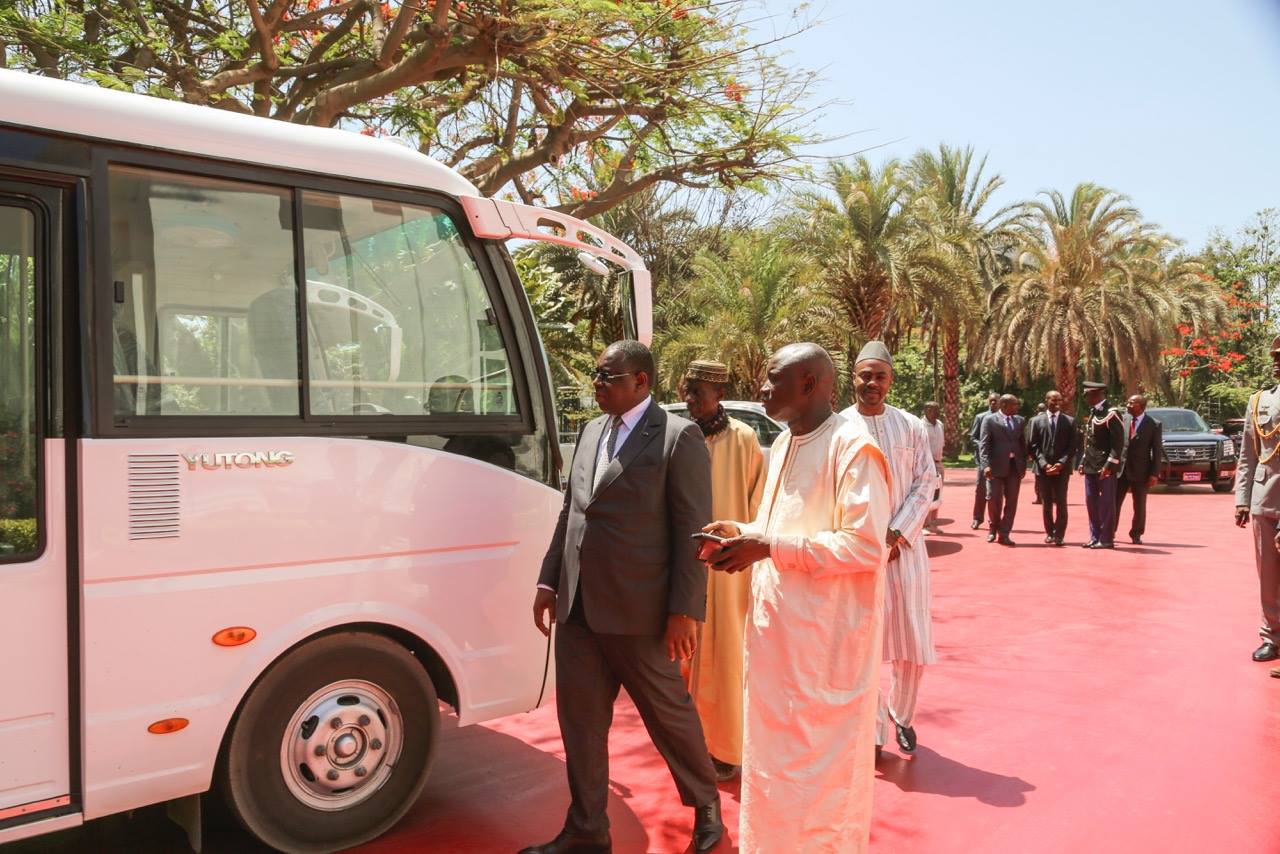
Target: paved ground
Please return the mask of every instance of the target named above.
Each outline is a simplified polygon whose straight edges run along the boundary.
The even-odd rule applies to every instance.
[[[950,478],[944,501],[947,535],[932,540],[935,622],[940,664],[926,675],[917,725],[921,745],[913,760],[889,752],[879,765],[873,847],[884,852],[1020,852],[1115,854],[1131,852],[1265,854],[1280,852],[1280,682],[1248,658],[1256,644],[1257,597],[1249,534],[1231,525],[1232,498],[1197,486],[1157,492],[1150,499],[1147,545],[1090,553],[1075,546],[1087,531],[1079,478],[1074,478],[1068,548],[1043,547],[1039,513],[1026,481],[1013,550],[989,544],[968,526],[973,475],[961,471]],[[364,851],[510,852],[556,834],[567,802],[554,707],[484,726],[449,731],[425,795],[400,826]],[[612,816],[617,854],[684,851],[692,822],[625,698],[619,705],[612,742]],[[181,851],[183,837],[154,809],[13,847],[13,851]],[[219,852],[259,850],[237,830],[212,833],[205,850]],[[731,837],[736,837],[736,786],[723,789]]]

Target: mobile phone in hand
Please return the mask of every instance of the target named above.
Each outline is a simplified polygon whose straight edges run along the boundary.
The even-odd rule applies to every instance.
[[[713,534],[702,532],[698,532],[691,535],[691,538],[699,543],[697,554],[697,558],[702,561],[707,561],[720,549],[722,544],[726,538]]]

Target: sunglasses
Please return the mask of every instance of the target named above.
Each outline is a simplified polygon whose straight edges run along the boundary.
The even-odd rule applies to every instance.
[[[591,379],[606,384],[611,384],[622,377],[639,373],[636,371],[629,371],[618,373],[610,373],[604,369],[598,369],[590,374]]]

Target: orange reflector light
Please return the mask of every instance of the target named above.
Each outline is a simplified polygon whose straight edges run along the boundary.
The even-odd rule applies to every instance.
[[[252,641],[256,636],[256,631],[250,627],[238,626],[226,628],[215,633],[212,637],[212,642],[217,645],[225,647],[238,646]]]
[[[187,727],[189,722],[188,719],[178,717],[160,720],[152,724],[148,727],[148,732],[155,734],[167,734],[179,731]]]

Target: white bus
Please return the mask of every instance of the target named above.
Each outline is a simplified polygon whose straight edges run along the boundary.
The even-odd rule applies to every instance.
[[[216,790],[257,839],[286,851],[328,851],[367,841],[395,824],[424,786],[445,702],[464,726],[537,707],[549,691],[549,649],[528,615],[538,568],[560,505],[554,403],[535,320],[503,244],[507,238],[545,239],[576,247],[620,270],[634,336],[648,340],[651,310],[648,274],[633,250],[572,217],[489,199],[442,164],[393,142],[0,71],[0,651],[0,844],[160,801],[198,834],[200,793]]]

